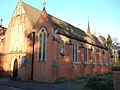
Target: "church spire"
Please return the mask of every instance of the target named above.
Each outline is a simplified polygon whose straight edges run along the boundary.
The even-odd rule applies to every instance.
[[[89,22],[89,16],[88,18],[88,24],[87,33],[91,34]]]

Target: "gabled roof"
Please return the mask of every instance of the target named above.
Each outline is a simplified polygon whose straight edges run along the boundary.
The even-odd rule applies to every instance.
[[[104,42],[99,41],[99,39],[93,35],[90,34],[85,32],[82,30],[70,24],[55,17],[49,14],[46,16],[48,17],[48,21],[49,21],[55,30],[56,28],[59,32],[58,33],[66,36],[70,38],[72,38],[80,41],[83,42],[93,45],[94,45],[96,46],[107,50],[108,48],[102,43]],[[23,3],[23,7],[26,13],[28,18],[31,23],[32,27],[33,27],[33,29],[36,24],[41,14],[41,11],[23,2],[21,3]]]
[[[23,2],[22,3],[23,7],[29,20],[32,27],[33,29],[36,24],[41,14],[41,11]]]
[[[106,44],[105,46],[104,41],[103,43],[101,39],[101,41],[95,36],[91,34],[87,33],[80,29],[76,27],[75,27],[72,25],[57,18],[53,16],[48,14],[48,18],[51,23],[53,26],[53,28],[59,30],[59,33],[68,37],[71,38],[78,40],[82,42],[83,42],[99,47],[105,49],[107,49]]]

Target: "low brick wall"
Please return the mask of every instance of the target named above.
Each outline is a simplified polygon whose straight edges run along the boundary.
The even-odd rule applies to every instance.
[[[112,68],[113,72],[113,84],[114,90],[120,90],[120,67],[114,67]]]

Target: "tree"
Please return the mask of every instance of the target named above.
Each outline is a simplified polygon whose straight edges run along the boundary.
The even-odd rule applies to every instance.
[[[111,54],[113,50],[113,48],[112,39],[110,35],[108,33],[107,41],[107,45],[110,51]]]
[[[112,38],[112,42],[115,48],[117,48],[118,40],[118,38],[114,38],[116,37]]]
[[[99,36],[103,41],[106,46],[106,40],[104,36]]]
[[[117,60],[120,60],[120,43],[118,42],[118,38],[114,38],[112,39],[113,43],[114,54],[117,54],[119,56],[115,59]]]

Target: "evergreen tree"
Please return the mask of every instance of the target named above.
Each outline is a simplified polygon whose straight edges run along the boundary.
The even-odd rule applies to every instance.
[[[112,39],[110,35],[108,33],[107,41],[107,45],[111,53],[112,53],[113,49]]]
[[[107,42],[104,36],[99,36],[103,41],[106,46],[106,42]]]

